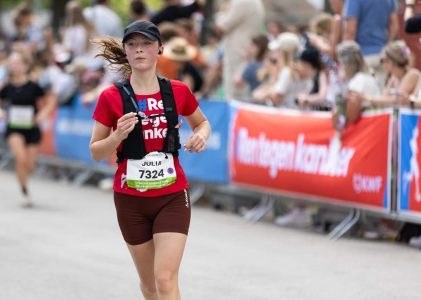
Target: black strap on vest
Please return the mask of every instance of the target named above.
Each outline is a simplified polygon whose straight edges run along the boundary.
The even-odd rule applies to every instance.
[[[130,132],[128,136],[123,142],[122,151],[117,151],[117,163],[121,163],[124,158],[131,159],[142,159],[147,154],[144,139],[142,128],[142,119],[139,113],[137,102],[135,99],[134,92],[128,79],[114,84],[119,90],[123,103],[123,115],[132,112],[137,113],[139,120],[134,129]],[[175,101],[171,84],[169,80],[163,77],[158,77],[158,80],[164,108],[164,112],[167,122],[167,131],[162,152],[171,153],[176,156],[178,155],[178,150],[181,146],[179,136],[179,132],[177,127],[178,121],[178,116]]]

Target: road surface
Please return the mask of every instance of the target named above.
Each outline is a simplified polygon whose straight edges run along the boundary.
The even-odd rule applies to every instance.
[[[311,232],[281,228],[269,223],[248,224],[236,215],[215,211],[203,205],[193,207],[191,231],[182,265],[180,277],[182,300],[293,300],[300,299],[307,300],[352,299],[383,300],[394,299],[411,300],[421,299],[421,251],[391,242],[375,242],[345,238],[337,242],[330,241],[323,235]],[[142,299],[139,292],[137,275],[117,225],[111,192],[105,192],[89,186],[77,187],[67,184],[55,182],[50,179],[35,178],[30,182],[36,205],[33,209],[20,208],[18,201],[18,188],[13,173],[0,170],[0,300],[129,300]]]

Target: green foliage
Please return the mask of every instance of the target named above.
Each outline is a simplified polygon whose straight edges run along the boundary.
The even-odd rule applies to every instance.
[[[162,4],[163,4],[163,0],[145,0],[145,2],[148,6],[149,7],[154,10],[156,10],[160,8],[161,8]]]
[[[121,18],[124,26],[128,23],[129,19],[129,14],[130,0],[112,0],[110,1],[111,7]]]
[[[4,8],[10,8],[18,4],[21,1],[6,0],[2,0],[1,2],[1,6]]]
[[[130,17],[129,12],[130,0],[110,0],[110,5],[113,10],[120,16],[124,26],[128,23]],[[4,9],[10,9],[14,7],[19,4],[23,0],[0,0],[1,4],[0,6]],[[27,0],[31,4],[40,3],[43,9],[47,9],[51,8],[52,1],[58,1],[60,0]],[[146,4],[153,10],[156,10],[162,7],[163,0],[145,0]],[[91,5],[92,0],[78,0],[84,8],[85,7]],[[68,2],[64,0],[60,1],[66,2]]]
[[[0,6],[4,9],[11,9],[18,5],[20,3],[24,1],[20,0],[0,0]],[[27,2],[32,3],[30,4],[35,5],[36,2],[39,2],[41,6],[41,8],[49,8],[52,0],[27,0]]]

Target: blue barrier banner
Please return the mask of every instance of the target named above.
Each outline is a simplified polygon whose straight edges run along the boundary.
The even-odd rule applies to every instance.
[[[417,214],[421,214],[421,184],[420,179],[421,153],[420,148],[421,150],[420,126],[420,112],[414,112],[410,110],[401,110],[399,114],[399,144],[398,167],[398,210],[400,213]]]
[[[209,121],[212,127],[212,134],[207,143],[207,149],[203,152],[198,154],[186,152],[181,149],[180,154],[180,161],[189,179],[217,183],[224,183],[228,182],[228,162],[227,153],[228,133],[230,114],[230,110],[229,106],[225,101],[200,101],[200,107]],[[180,130],[181,144],[183,145],[192,134],[192,132],[186,120],[183,120],[184,123]]]
[[[81,95],[75,95],[71,105],[61,107],[58,109],[55,133],[55,141],[56,153],[58,157],[89,162],[93,162],[90,156],[89,145],[94,123],[92,117],[95,107],[95,102],[89,105],[81,104]]]

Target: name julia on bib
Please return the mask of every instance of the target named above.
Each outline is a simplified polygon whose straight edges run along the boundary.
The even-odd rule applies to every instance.
[[[141,166],[161,166],[162,164],[162,162],[160,161],[146,161],[142,163]]]

